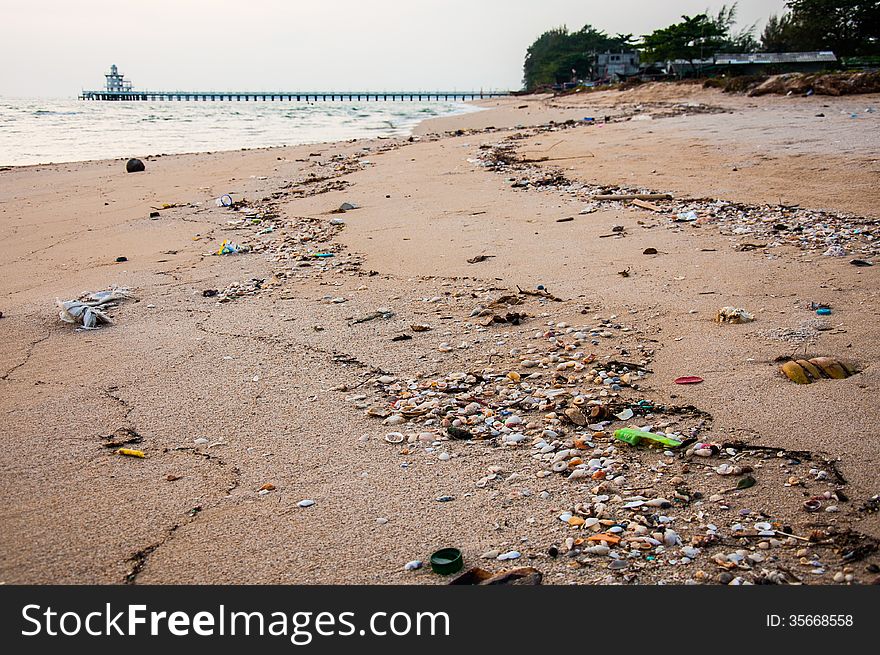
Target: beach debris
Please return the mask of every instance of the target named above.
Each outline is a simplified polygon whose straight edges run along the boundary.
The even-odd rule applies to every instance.
[[[511,584],[518,585],[540,585],[543,577],[542,573],[534,567],[519,567],[511,569],[507,569],[494,573],[480,567],[472,567],[449,582],[450,585],[473,585],[486,586]]]
[[[628,428],[622,428],[614,431],[614,438],[634,446],[639,445],[642,441],[646,441],[670,447],[678,447],[682,445],[682,441],[665,435],[643,430]]]
[[[423,565],[423,562],[419,560],[413,560],[406,563],[404,567],[404,571],[413,571],[421,569]]]
[[[526,318],[526,314],[518,312],[508,312],[503,316],[496,314],[491,315],[487,320],[483,322],[483,326],[488,327],[494,324],[501,324],[520,325]]]
[[[145,171],[145,166],[142,160],[135,158],[131,158],[126,163],[126,172],[128,173],[141,172]]]
[[[674,380],[674,384],[684,385],[703,383],[704,379],[698,376],[681,376]]]
[[[788,379],[798,384],[808,384],[821,379],[844,379],[858,372],[853,365],[831,357],[816,357],[808,360],[804,359],[788,360],[781,364],[780,370]]]
[[[657,205],[638,198],[631,201],[630,200],[630,204],[641,208],[656,212],[664,212],[663,208]]]
[[[574,217],[564,217],[566,218],[561,218],[556,220],[557,223],[571,222],[574,221]]]
[[[119,428],[112,434],[101,437],[106,441],[102,445],[107,448],[118,448],[142,442],[143,438],[139,433],[129,428]]]
[[[248,248],[229,240],[224,240],[215,254],[220,255],[236,254],[240,253],[247,252]]]
[[[873,263],[869,261],[860,259],[854,259],[850,261],[850,264],[859,267],[868,267],[873,266]]]
[[[409,327],[414,332],[424,332],[429,331],[432,329],[430,325],[424,324],[414,324]]]
[[[132,457],[139,458],[145,458],[145,454],[143,451],[126,448],[119,448],[116,452],[116,454]]]
[[[754,321],[755,316],[744,309],[731,306],[725,306],[718,310],[715,317],[715,321],[719,323],[742,324]]]
[[[556,302],[564,302],[562,299],[549,292],[544,286],[544,285],[538,284],[535,290],[525,290],[517,285],[518,294],[529,296],[533,296],[547,299]]]
[[[380,307],[375,311],[358,318],[353,319],[350,324],[353,325],[367,322],[378,319],[391,319],[395,314],[390,308]]]
[[[109,289],[96,292],[83,294],[79,299],[63,301],[56,299],[56,304],[60,310],[59,317],[63,322],[79,325],[83,329],[96,329],[103,324],[110,325],[113,321],[106,311],[117,306],[119,301],[131,298],[131,293],[128,288],[120,287],[112,287]]]
[[[215,199],[215,205],[219,207],[232,207],[234,203],[232,196],[229,194],[225,194]]]
[[[482,262],[494,257],[494,255],[489,255],[481,254],[468,259],[467,262],[473,264]]]
[[[463,557],[461,552],[458,548],[447,547],[435,551],[430,557],[430,563],[432,571],[440,575],[448,575],[459,572],[463,566]]]
[[[642,193],[630,194],[624,193],[622,194],[600,194],[591,196],[591,199],[597,201],[636,201],[665,200],[670,200],[674,197],[670,194],[664,193]]]

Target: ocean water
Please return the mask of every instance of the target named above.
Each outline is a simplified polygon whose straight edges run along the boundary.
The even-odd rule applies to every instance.
[[[340,101],[301,102],[283,101],[221,101],[108,102],[75,100],[13,99],[0,97],[0,165],[8,166],[180,153],[302,144],[384,136],[407,136],[418,122],[428,118],[477,111],[473,105],[448,101],[364,101],[360,102]]]

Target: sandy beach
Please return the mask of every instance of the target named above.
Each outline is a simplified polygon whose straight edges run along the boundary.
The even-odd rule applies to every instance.
[[[411,138],[144,158],[145,172],[126,174],[124,159],[8,168],[0,172],[0,526],[0,583],[444,584],[428,567],[406,572],[404,565],[448,545],[463,550],[466,567],[535,566],[546,584],[787,582],[811,584],[870,583],[878,575],[880,430],[880,305],[877,285],[880,211],[880,111],[880,96],[753,98],[671,83],[561,97],[525,96],[483,101],[484,111],[423,122]],[[60,321],[55,303],[114,286],[131,288],[134,297],[111,310],[114,324],[86,332]],[[613,431],[644,425],[715,445],[712,456],[614,442]],[[796,385],[779,372],[780,358],[834,357],[857,367],[855,376]],[[593,195],[631,193],[672,194],[645,207]],[[719,325],[713,318],[725,306],[746,309],[754,322]],[[248,247],[247,253],[217,255],[224,239]],[[567,479],[594,459],[602,474]],[[457,439],[446,429],[452,421],[476,439]],[[480,432],[488,418],[500,418],[495,434]],[[678,376],[700,376],[700,384],[674,384]],[[216,206],[223,193],[239,202],[232,208]],[[116,454],[119,447],[141,450],[144,458]]]

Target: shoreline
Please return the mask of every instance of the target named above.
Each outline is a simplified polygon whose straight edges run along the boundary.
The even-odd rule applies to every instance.
[[[404,138],[144,158],[147,172],[127,175],[119,159],[4,171],[10,194],[0,205],[3,346],[3,531],[0,582],[289,583],[443,584],[445,578],[402,567],[444,545],[462,548],[467,565],[499,570],[521,563],[539,568],[546,583],[717,583],[787,574],[808,583],[870,582],[880,533],[878,514],[859,510],[875,493],[878,368],[876,267],[852,267],[853,257],[876,261],[876,243],[855,232],[845,236],[846,258],[822,256],[825,234],[814,225],[877,225],[876,114],[849,119],[850,106],[875,104],[879,98],[741,98],[681,85],[569,98],[519,97],[485,102],[489,110],[429,120]],[[131,286],[137,297],[113,310],[114,326],[78,333],[60,322],[51,302],[114,285]],[[615,444],[613,430],[646,425],[734,448],[705,458]],[[827,355],[855,361],[859,374],[797,386],[779,374],[777,356]],[[574,542],[622,525],[623,542],[654,557],[624,557],[624,568]],[[582,481],[551,471],[550,460],[565,449],[599,461],[602,474]],[[654,209],[589,199],[599,191],[666,191],[675,197]],[[719,326],[712,317],[725,304],[744,308],[757,316],[752,324]],[[767,522],[800,537],[823,530],[812,545],[784,535],[761,536],[754,526]],[[603,410],[582,425],[567,417],[579,400]],[[213,256],[224,238],[252,246],[245,255]],[[216,207],[212,199],[229,192],[248,203],[240,212]],[[134,432],[143,461],[112,454]],[[496,436],[480,433],[491,414],[513,420]],[[444,423],[453,417],[477,439],[451,439]],[[626,381],[618,391],[595,379],[601,370]],[[809,302],[830,304],[833,315],[819,321]],[[822,495],[820,514],[804,512],[803,502]],[[843,560],[840,550],[864,546],[864,558]],[[666,499],[649,513],[624,504]],[[672,384],[681,375],[701,375],[701,385]],[[548,460],[532,446],[542,439],[553,446]],[[517,562],[489,558],[495,553],[521,552]],[[151,220],[149,207],[180,202]],[[728,492],[748,474],[756,486]],[[625,406],[637,409],[634,418],[615,418]],[[698,212],[695,222],[675,220],[686,211]],[[567,513],[600,526],[558,519]],[[723,476],[724,465],[752,471]],[[718,199],[745,213],[737,220]],[[359,208],[336,214],[344,201]]]
[[[315,145],[329,145],[348,141],[352,139],[318,139],[295,143],[275,145],[263,145],[215,150],[196,150],[181,152],[166,152],[150,154],[131,154],[118,157],[79,159],[23,164],[7,164],[0,162],[0,172],[21,168],[108,161],[119,159],[126,160],[132,157],[137,157],[142,159],[184,155],[190,155],[228,153],[249,150],[261,150],[277,148],[291,148]],[[413,134],[420,124],[428,119],[415,118],[405,121],[405,127],[401,128],[392,126],[386,129],[387,133],[375,136],[355,136],[354,140],[392,139],[405,138]],[[457,107],[440,117],[451,118],[481,111],[480,107],[471,101],[455,102]],[[393,134],[402,129],[406,129],[406,134]],[[211,103],[208,107],[216,107],[218,103]],[[24,99],[30,101],[37,101],[42,99]],[[353,106],[346,103],[342,106],[348,107]],[[168,103],[158,103],[164,106]],[[333,102],[328,104],[338,104]],[[142,103],[148,105],[152,103]]]

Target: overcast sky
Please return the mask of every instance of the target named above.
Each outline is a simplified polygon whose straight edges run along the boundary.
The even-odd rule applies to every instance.
[[[0,0],[0,96],[72,97],[82,89],[101,88],[108,65],[115,62],[137,88],[162,89],[272,90],[441,89],[515,89],[521,86],[523,56],[528,45],[546,29],[563,25],[575,30],[587,23],[608,32],[640,35],[706,9],[716,11],[724,2],[705,0],[142,0]],[[768,15],[781,10],[785,0],[739,0],[739,25],[757,23],[759,33]]]

